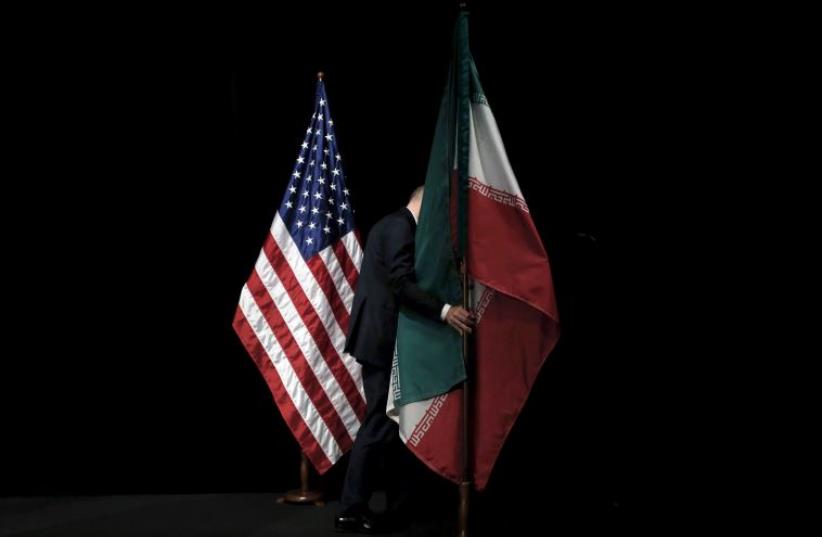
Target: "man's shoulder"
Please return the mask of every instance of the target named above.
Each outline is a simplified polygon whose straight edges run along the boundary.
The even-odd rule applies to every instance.
[[[384,230],[397,228],[397,226],[410,227],[411,217],[406,208],[402,208],[385,216],[374,225],[373,229],[378,230]]]
[[[389,242],[393,243],[398,241],[405,242],[409,237],[413,240],[413,218],[406,208],[402,208],[383,217],[374,224],[369,231],[366,241],[366,247],[372,244],[371,249],[378,248],[382,248],[379,245]]]

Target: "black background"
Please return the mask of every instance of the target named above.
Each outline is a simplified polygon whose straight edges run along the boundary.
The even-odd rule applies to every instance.
[[[40,54],[13,72],[12,83],[22,98],[9,106],[23,120],[11,148],[21,158],[6,200],[7,213],[9,342],[3,361],[3,495],[41,495],[285,490],[297,486],[299,453],[262,380],[230,327],[236,302],[279,203],[313,105],[316,71],[323,70],[358,225],[365,235],[376,219],[404,204],[410,190],[423,180],[438,106],[447,70],[456,5],[435,3],[279,6],[274,12],[111,13],[76,26],[49,19],[60,31],[41,43],[33,36],[24,45]],[[674,336],[679,301],[693,289],[687,276],[693,246],[670,248],[682,225],[679,216],[699,188],[694,164],[717,150],[715,129],[697,139],[692,134],[719,93],[720,68],[704,45],[709,29],[693,30],[685,13],[641,10],[537,8],[526,2],[474,2],[470,21],[471,49],[513,167],[552,262],[563,333],[501,455],[480,505],[515,506],[535,517],[587,512],[612,518],[678,502],[692,456],[682,452],[684,422],[677,393],[687,372],[683,339]],[[332,495],[338,492],[345,461],[319,481]],[[446,504],[453,489],[435,482],[433,488]],[[522,499],[523,490],[534,485],[539,492]]]

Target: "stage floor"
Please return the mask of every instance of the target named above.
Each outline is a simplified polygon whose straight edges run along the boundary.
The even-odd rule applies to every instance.
[[[238,537],[300,536],[304,537],[338,535],[333,529],[333,521],[338,505],[336,500],[321,507],[307,506],[295,506],[277,503],[280,494],[199,494],[195,495],[125,495],[121,496],[33,498],[0,498],[0,536],[51,537],[65,536],[106,537],[158,536],[179,537],[223,536]],[[453,529],[445,527],[443,522],[430,521],[416,524],[400,533],[386,534],[418,537],[449,535]]]

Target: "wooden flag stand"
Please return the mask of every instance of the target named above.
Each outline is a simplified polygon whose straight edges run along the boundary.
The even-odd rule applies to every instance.
[[[470,416],[469,406],[470,402],[469,392],[470,362],[469,333],[463,332],[463,357],[467,376],[463,386],[462,440],[462,460],[463,476],[459,488],[459,496],[458,537],[468,537],[470,499],[471,495],[471,470],[470,443],[471,433],[469,420]],[[471,312],[471,304],[469,279],[464,258],[461,263],[462,281],[463,307]]]
[[[458,537],[469,537],[470,503],[472,483],[471,432],[470,424],[471,414],[470,382],[472,367],[468,332],[463,332],[462,354],[466,372],[466,379],[463,385],[462,440],[462,479],[459,485],[459,497]],[[460,183],[467,181],[468,171],[468,151],[467,146],[469,133],[468,120],[469,112],[468,108],[469,82],[467,70],[464,63],[468,55],[467,33],[466,42],[457,44],[457,55],[455,67],[458,71],[457,84],[459,99],[458,115],[459,119],[458,141],[460,153],[458,160]],[[462,289],[463,307],[471,312],[471,289],[467,267],[467,240],[463,240],[460,264],[462,280]],[[467,14],[467,0],[462,0],[459,5],[461,12]],[[464,223],[467,227],[467,216]]]
[[[323,495],[321,491],[315,491],[309,490],[308,482],[309,470],[309,466],[308,461],[304,453],[301,453],[300,477],[301,483],[300,489],[289,491],[284,497],[277,499],[278,503],[285,503],[305,505],[306,504],[312,504],[316,506],[321,506],[325,504],[322,498]]]
[[[311,504],[317,506],[321,506],[325,503],[322,499],[323,495],[322,491],[315,491],[309,490],[308,480],[309,472],[309,466],[307,458],[303,452],[301,452],[300,477],[301,484],[300,489],[290,491],[283,497],[278,499],[278,503],[286,503],[302,505]],[[322,81],[324,77],[324,73],[320,70],[317,74],[318,81]]]

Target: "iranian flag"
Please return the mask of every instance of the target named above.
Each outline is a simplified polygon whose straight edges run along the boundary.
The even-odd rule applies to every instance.
[[[558,341],[559,325],[549,260],[508,160],[495,120],[484,94],[468,46],[468,13],[462,12],[457,20],[451,69],[442,102],[427,171],[424,196],[416,236],[416,273],[418,285],[450,304],[462,304],[459,260],[465,258],[471,283],[469,300],[479,321],[472,337],[468,375],[462,357],[462,337],[446,324],[434,322],[403,309],[400,314],[387,413],[398,422],[402,440],[415,455],[436,473],[456,482],[463,481],[462,452],[463,385],[468,378],[470,393],[470,477],[477,489],[483,490],[502,446],[528,396],[539,370]]]

